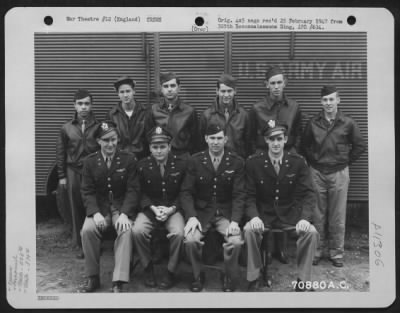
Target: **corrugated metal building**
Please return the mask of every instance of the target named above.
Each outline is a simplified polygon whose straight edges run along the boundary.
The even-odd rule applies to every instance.
[[[35,33],[35,89],[36,195],[45,195],[56,187],[50,177],[54,178],[55,144],[61,125],[73,116],[73,94],[77,88],[88,88],[94,96],[94,109],[98,118],[102,119],[110,108],[119,100],[112,83],[121,75],[130,75],[137,81],[136,97],[140,102],[149,103],[158,95],[158,77],[160,71],[175,71],[181,78],[181,97],[200,113],[212,102],[215,96],[216,80],[222,72],[229,72],[238,79],[237,99],[247,109],[258,99],[265,95],[264,72],[270,65],[277,64],[283,67],[288,76],[287,94],[298,101],[305,115],[304,123],[321,109],[319,94],[321,86],[328,83],[335,83],[341,92],[340,109],[357,120],[366,141],[368,138],[367,95],[367,33],[332,32],[246,32],[232,33],[217,32],[213,33]],[[351,181],[349,193],[349,201],[368,201],[368,155],[366,151],[359,161],[351,167]]]

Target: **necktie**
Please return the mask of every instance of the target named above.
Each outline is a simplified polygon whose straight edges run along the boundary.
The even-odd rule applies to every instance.
[[[168,111],[171,112],[173,107],[172,108],[172,104],[170,102],[168,105]]]
[[[82,124],[81,129],[82,129],[82,133],[84,133],[85,129],[85,126],[86,120],[82,120]]]
[[[229,113],[228,108],[225,108],[225,112],[224,113],[226,121],[228,121],[229,117]]]
[[[159,164],[161,177],[163,177],[165,172],[165,167],[163,163],[161,163]]]
[[[107,158],[106,161],[107,167],[110,168],[111,166],[112,161],[111,158]]]
[[[278,160],[274,160],[274,168],[277,175],[279,175],[280,168],[279,163],[279,161]]]
[[[214,169],[217,170],[219,165],[219,159],[215,157],[214,156],[213,163]]]

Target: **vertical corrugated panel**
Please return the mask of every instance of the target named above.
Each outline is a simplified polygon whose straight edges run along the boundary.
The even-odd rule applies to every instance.
[[[73,94],[77,88],[88,88],[94,96],[94,109],[98,119],[104,119],[106,112],[119,100],[112,84],[120,75],[130,75],[137,81],[136,94],[138,100],[146,103],[148,99],[148,78],[144,45],[145,40],[152,41],[152,34],[130,33],[35,33],[35,98],[36,182],[36,191],[38,195],[46,193],[46,179],[50,169],[55,160],[55,144],[61,125],[72,117],[74,112],[73,103]]]
[[[173,71],[177,73],[181,79],[181,97],[187,103],[195,107],[198,112],[202,112],[207,107],[211,104],[215,95],[216,83],[217,79],[224,70],[224,33],[208,33],[204,34],[190,33],[160,33],[160,71]]]
[[[320,87],[325,84],[336,84],[340,91],[341,99],[340,109],[355,118],[367,142],[368,137],[367,94],[367,42],[366,33],[315,33],[311,32],[303,33],[232,33],[232,74],[238,78],[238,99],[247,109],[258,99],[265,96],[264,75],[266,69],[271,65],[280,65],[286,72],[289,80],[286,90],[288,96],[297,100],[301,106],[305,116],[303,124],[313,115],[321,110],[320,99]],[[368,155],[367,150],[362,156],[351,168],[351,181],[349,191],[349,200],[368,200]]]

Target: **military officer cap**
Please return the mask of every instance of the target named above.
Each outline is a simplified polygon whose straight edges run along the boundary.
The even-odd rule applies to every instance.
[[[269,120],[263,130],[263,136],[265,137],[269,137],[277,135],[282,133],[284,134],[287,132],[288,128],[287,124],[285,122],[276,120]]]
[[[110,121],[107,120],[100,123],[94,134],[96,138],[100,138],[104,139],[104,136],[110,134],[114,131],[117,135],[119,135],[118,128],[117,130],[117,126],[114,122]]]
[[[155,126],[157,127],[154,127],[149,131],[147,135],[148,141],[150,144],[157,143],[164,143],[164,142],[168,143],[171,141],[172,137],[172,136],[169,131],[164,128],[160,126]]]
[[[77,100],[82,99],[88,97],[90,97],[92,100],[92,96],[88,90],[84,89],[79,89],[75,92],[74,97],[74,103]]]
[[[133,79],[127,76],[123,76],[119,78],[118,78],[116,82],[114,82],[114,86],[117,92],[121,85],[126,84],[131,85],[133,89],[135,87],[136,83]]]
[[[209,136],[212,135],[216,134],[222,131],[224,131],[224,127],[216,123],[212,123],[208,125],[206,130],[205,135]]]
[[[164,84],[164,83],[169,81],[173,79],[177,79],[176,80],[179,85],[179,79],[174,72],[164,72],[160,73],[160,85]]]
[[[332,85],[324,85],[321,89],[321,97],[323,97],[331,94],[337,92],[337,90],[336,86]]]
[[[284,73],[282,69],[278,66],[272,66],[266,73],[266,79],[268,82],[270,78],[277,75],[281,74],[284,75]]]
[[[236,87],[236,79],[232,76],[228,74],[224,73],[218,78],[218,81],[221,85],[221,83],[227,86],[235,89]]]

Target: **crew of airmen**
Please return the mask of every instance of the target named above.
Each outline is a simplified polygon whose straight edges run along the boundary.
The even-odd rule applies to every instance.
[[[114,229],[117,235],[114,245],[115,264],[112,282],[112,292],[122,292],[130,277],[133,255],[137,254],[144,271],[144,286],[166,290],[174,286],[178,280],[177,270],[183,256],[192,266],[192,280],[188,287],[193,293],[204,289],[205,276],[202,254],[205,236],[211,228],[221,235],[224,265],[221,277],[222,291],[231,292],[237,288],[239,279],[239,255],[246,251],[248,291],[259,291],[262,270],[261,249],[271,250],[271,239],[267,240],[267,245],[261,245],[263,238],[267,239],[272,229],[292,230],[297,237],[297,282],[307,282],[312,280],[312,265],[316,266],[325,257],[338,267],[343,266],[346,205],[349,181],[348,166],[359,158],[366,146],[356,122],[337,108],[340,101],[339,92],[334,85],[323,86],[321,90],[322,111],[310,119],[303,134],[301,129],[302,115],[298,103],[285,95],[286,77],[282,70],[275,66],[267,71],[265,80],[267,95],[247,112],[235,99],[237,80],[224,72],[217,80],[215,101],[202,114],[198,121],[195,109],[182,101],[179,96],[181,81],[174,72],[160,73],[160,99],[149,108],[134,99],[136,82],[131,78],[124,75],[113,84],[121,101],[109,111],[104,121],[97,122],[91,109],[92,97],[87,90],[78,90],[74,96],[75,117],[61,129],[57,152],[59,183],[69,191],[73,216],[83,216],[74,223],[74,241],[82,247],[88,280],[81,292],[93,292],[100,287],[100,255],[102,238],[107,229]],[[155,228],[164,228],[169,242],[168,264],[160,279],[155,275],[152,254],[152,239]],[[281,237],[277,240],[277,258],[283,263],[288,263]],[[301,284],[297,284],[295,291],[307,291]]]

